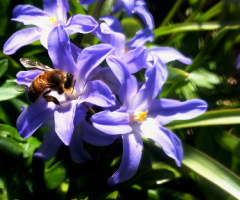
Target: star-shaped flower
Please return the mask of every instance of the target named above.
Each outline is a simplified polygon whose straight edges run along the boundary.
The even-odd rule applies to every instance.
[[[184,120],[193,118],[205,112],[207,105],[205,101],[196,99],[181,102],[176,100],[166,99],[156,99],[167,77],[167,71],[165,66],[157,56],[153,56],[154,60],[146,71],[145,76],[146,81],[139,90],[139,88],[135,77],[131,75],[125,63],[114,56],[109,56],[107,59],[107,63],[121,84],[121,87],[118,94],[122,104],[117,110],[113,111],[105,110],[92,116],[91,119],[93,126],[109,135],[118,135],[122,137],[123,143],[123,154],[121,164],[119,168],[107,182],[111,185],[118,184],[131,178],[136,173],[141,159],[143,143],[141,136],[151,139],[161,146],[163,150],[169,157],[173,158],[179,167],[183,158],[183,149],[180,139],[172,132],[164,127],[164,125],[174,120]]]
[[[38,100],[27,107],[20,115],[17,121],[17,129],[22,137],[26,138],[30,136],[48,119],[52,117],[54,118],[55,127],[55,132],[65,145],[70,145],[71,140],[74,129],[74,120],[76,112],[82,102],[86,102],[104,107],[109,107],[115,105],[115,97],[105,83],[99,80],[91,81],[87,81],[88,77],[92,70],[96,68],[111,52],[113,50],[111,46],[106,44],[95,45],[84,49],[79,55],[76,62],[75,62],[71,53],[70,41],[67,33],[61,24],[53,29],[51,34],[48,39],[49,48],[48,49],[49,55],[55,69],[60,69],[64,72],[72,73],[74,76],[76,81],[74,86],[73,93],[68,93],[58,94],[58,92],[53,90],[49,95],[53,96],[60,102],[60,106],[55,104],[52,102],[46,102],[44,98]],[[30,71],[22,71],[17,74],[17,83],[23,85],[29,86],[32,82],[28,82],[42,72],[38,70],[32,70]]]
[[[89,33],[93,31],[99,24],[90,16],[77,14],[78,15],[74,15],[67,20],[67,13],[69,9],[68,1],[64,0],[43,0],[44,10],[35,7],[30,5],[19,5],[14,8],[13,13],[13,18],[12,20],[24,23],[26,25],[35,25],[36,27],[29,28],[18,31],[11,36],[4,45],[3,52],[8,55],[14,54],[20,47],[24,46],[40,39],[42,45],[46,48],[48,48],[48,37],[53,29],[55,27],[60,24],[68,31],[68,34],[81,33]]]

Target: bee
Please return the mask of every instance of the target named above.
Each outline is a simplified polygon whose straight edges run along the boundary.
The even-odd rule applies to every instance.
[[[52,90],[57,91],[59,95],[63,94],[65,92],[73,92],[73,88],[76,81],[75,79],[74,81],[74,75],[71,73],[64,73],[62,70],[58,69],[53,69],[37,61],[27,58],[20,58],[20,63],[21,61],[22,65],[28,69],[38,69],[43,71],[44,72],[34,78],[30,86],[27,90],[28,96],[29,101],[33,103],[34,102],[38,100],[41,96],[48,102],[52,102],[60,106],[60,102],[54,97],[49,94]]]

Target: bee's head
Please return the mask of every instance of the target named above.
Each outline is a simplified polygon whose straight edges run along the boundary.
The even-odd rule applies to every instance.
[[[74,75],[70,73],[67,73],[66,76],[64,85],[64,89],[69,89],[74,86],[75,81],[74,80]]]

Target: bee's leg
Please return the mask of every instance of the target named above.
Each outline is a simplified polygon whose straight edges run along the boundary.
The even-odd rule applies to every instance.
[[[43,94],[43,98],[48,102],[52,102],[59,106],[60,106],[60,102],[54,97],[52,96],[48,96],[48,94],[52,91],[50,90],[49,90],[44,93]]]

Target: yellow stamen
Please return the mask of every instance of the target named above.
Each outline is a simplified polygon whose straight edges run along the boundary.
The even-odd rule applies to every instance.
[[[135,122],[136,120],[139,124],[140,123],[145,120],[146,120],[147,114],[148,114],[148,110],[144,112],[140,111],[137,115],[136,113],[134,120],[135,118]]]
[[[54,24],[57,20],[54,14],[52,14],[52,16],[48,18],[49,23],[53,24],[53,22]]]
[[[64,89],[66,90],[63,92],[68,93],[73,93],[74,88],[72,87],[68,89]]]

